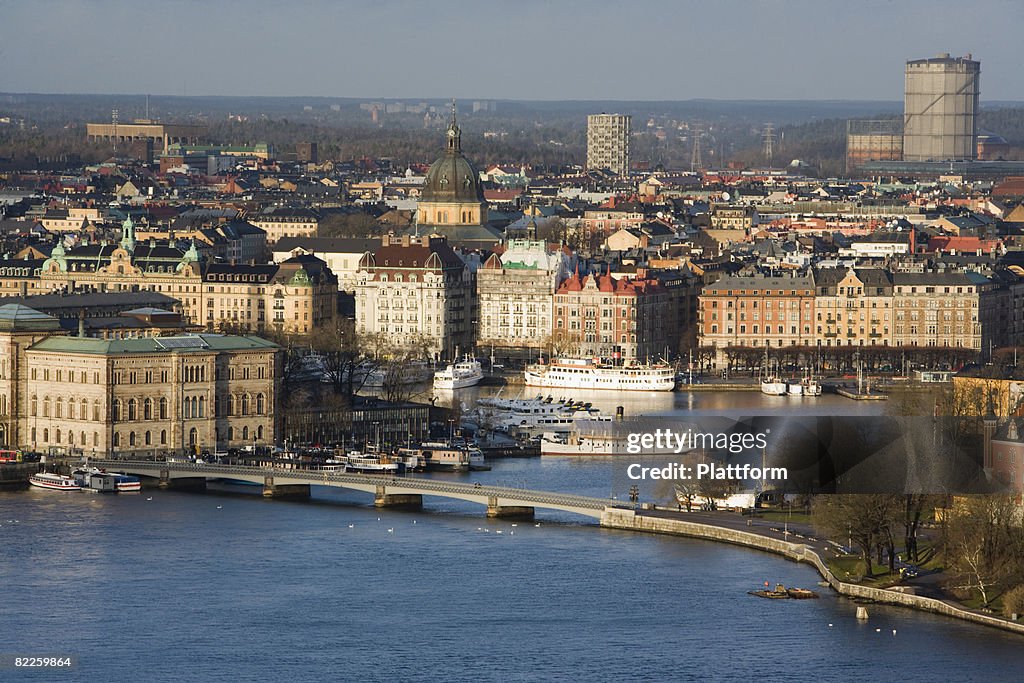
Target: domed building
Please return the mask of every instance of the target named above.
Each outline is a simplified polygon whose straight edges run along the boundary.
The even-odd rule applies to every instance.
[[[457,124],[454,104],[451,121],[446,131],[445,154],[432,164],[427,174],[417,207],[416,218],[416,232],[421,235],[434,233],[447,237],[449,242],[466,244],[470,246],[488,246],[500,240],[500,233],[488,225],[488,211],[481,184],[479,174],[470,161],[463,156],[461,148],[461,130]]]

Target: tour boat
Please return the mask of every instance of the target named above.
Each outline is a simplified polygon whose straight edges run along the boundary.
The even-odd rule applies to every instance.
[[[479,383],[484,378],[482,367],[478,359],[467,356],[461,361],[449,365],[443,370],[437,372],[434,377],[433,384],[434,389],[458,389],[473,386]]]
[[[399,468],[398,463],[391,461],[388,457],[375,454],[370,454],[354,451],[347,454],[345,463],[347,471],[369,474],[396,474]]]
[[[617,390],[622,391],[672,391],[675,387],[675,370],[667,364],[643,365],[639,364],[621,365],[604,364],[595,359],[559,358],[548,364],[541,363],[528,366],[525,371],[525,381],[526,385],[552,388]]]
[[[74,491],[81,490],[81,485],[77,483],[75,479],[69,476],[50,473],[39,473],[31,475],[29,481],[30,485],[40,488],[67,491]]]
[[[552,397],[538,396],[532,399],[508,399],[500,406],[482,407],[477,410],[482,422],[486,423],[494,430],[509,433],[525,433],[535,437],[547,431],[570,431],[577,421],[584,419],[611,421],[611,416],[602,415],[600,410],[587,403],[579,403],[572,400],[564,400],[554,401]]]

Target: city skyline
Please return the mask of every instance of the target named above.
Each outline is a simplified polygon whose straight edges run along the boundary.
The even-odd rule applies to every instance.
[[[0,56],[10,67],[0,79],[1,92],[264,96],[308,96],[410,99],[449,96],[465,99],[676,101],[689,99],[756,100],[900,100],[903,92],[903,63],[945,52],[972,55],[983,63],[982,101],[1024,100],[1024,75],[1017,70],[1014,28],[1024,20],[1024,7],[1004,0],[987,0],[975,4],[865,1],[854,5],[797,2],[718,3],[713,7],[649,0],[631,6],[629,16],[610,3],[495,3],[480,5],[459,1],[427,6],[400,0],[363,5],[308,2],[285,6],[268,2],[142,6],[114,1],[80,2],[57,0],[45,5],[6,3],[0,34]]]

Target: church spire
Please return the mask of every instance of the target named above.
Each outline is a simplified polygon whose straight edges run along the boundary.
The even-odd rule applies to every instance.
[[[461,155],[461,130],[457,124],[456,115],[456,104],[453,98],[451,108],[451,120],[447,130],[447,136],[446,151],[448,155]]]
[[[129,252],[133,252],[136,245],[135,232],[134,224],[129,215],[122,224],[122,238],[120,242],[120,246]]]

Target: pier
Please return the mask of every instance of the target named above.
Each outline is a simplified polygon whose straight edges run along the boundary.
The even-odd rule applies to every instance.
[[[408,476],[384,476],[273,467],[254,467],[183,462],[100,460],[90,460],[90,464],[109,471],[139,476],[145,486],[197,490],[205,489],[207,481],[219,479],[247,482],[263,486],[263,495],[268,498],[309,496],[311,486],[325,486],[373,493],[375,506],[382,507],[420,508],[424,496],[464,500],[485,506],[487,517],[531,518],[536,508],[566,511],[600,520],[607,508],[624,507],[621,501],[553,492],[476,484],[459,483]]]

